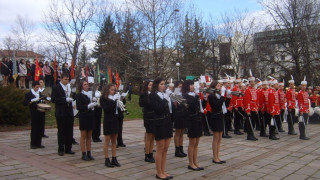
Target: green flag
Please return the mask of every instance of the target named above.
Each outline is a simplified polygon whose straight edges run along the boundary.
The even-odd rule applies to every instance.
[[[108,84],[109,82],[109,74],[107,70],[106,69],[105,76],[105,77],[107,81]]]

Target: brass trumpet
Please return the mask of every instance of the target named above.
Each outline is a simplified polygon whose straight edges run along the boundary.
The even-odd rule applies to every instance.
[[[188,104],[186,99],[184,99],[181,95],[177,95],[173,93],[172,92],[169,96],[173,102],[177,102],[179,104],[183,105],[187,108],[188,108]]]

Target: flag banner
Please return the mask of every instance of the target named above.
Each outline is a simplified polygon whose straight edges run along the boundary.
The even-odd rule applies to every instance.
[[[118,90],[119,88],[120,82],[119,84],[120,81],[119,74],[120,73],[116,72],[116,85]]]
[[[35,81],[39,81],[40,77],[40,69],[39,64],[38,57],[37,55],[36,60],[35,74]]]
[[[112,83],[112,78],[111,67],[109,67],[109,74],[108,72],[109,78],[109,83]]]
[[[17,65],[15,57],[15,50],[13,53],[13,73],[12,74],[15,81],[18,76],[17,67]]]
[[[72,60],[71,64],[71,68],[70,73],[71,79],[74,79],[75,74],[74,69],[74,60]]]

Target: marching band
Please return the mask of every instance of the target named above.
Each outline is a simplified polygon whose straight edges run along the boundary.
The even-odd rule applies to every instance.
[[[249,79],[232,78],[227,75],[223,80],[201,82],[186,80],[175,84],[171,82],[167,90],[164,78],[157,78],[153,81],[148,80],[143,83],[138,104],[142,107],[144,124],[146,129],[145,138],[145,162],[155,163],[157,173],[155,178],[162,179],[170,179],[174,178],[166,173],[166,158],[169,145],[173,136],[173,127],[175,131],[174,140],[176,157],[189,157],[188,169],[198,171],[205,169],[197,164],[199,143],[205,129],[213,133],[212,147],[213,157],[212,162],[216,164],[227,163],[219,157],[221,138],[231,138],[228,132],[233,131],[235,135],[243,135],[242,128],[247,134],[247,140],[254,141],[258,140],[255,135],[256,130],[260,130],[260,137],[267,137],[271,140],[279,140],[283,131],[282,123],[288,122],[288,135],[297,135],[293,124],[298,123],[300,139],[308,140],[306,129],[311,115],[315,112],[319,113],[320,109],[316,107],[320,96],[316,93],[309,96],[305,78],[301,83],[298,94],[295,89],[295,82],[293,77],[288,82],[289,86],[286,90],[284,81],[280,82],[274,78],[269,76],[269,80],[261,80],[254,77],[251,72]],[[74,114],[72,104],[75,98],[78,113],[81,136],[80,144],[82,153],[82,160],[94,160],[91,154],[91,138],[96,142],[100,142],[101,120],[102,109],[104,113],[103,132],[105,139],[104,143],[105,161],[105,167],[120,167],[116,154],[116,146],[125,147],[122,138],[123,114],[126,110],[124,97],[118,93],[116,85],[111,83],[102,88],[102,93],[98,85],[94,91],[89,91],[89,83],[85,80],[80,81],[79,92],[75,97],[69,82],[70,75],[66,72],[61,74],[61,81],[52,88],[52,96],[44,98],[54,103],[56,107],[55,114],[58,126],[58,154],[62,157],[64,153],[73,154],[72,145]],[[31,114],[31,149],[44,148],[40,141],[43,136],[44,111],[39,111],[39,105],[44,99],[42,93],[44,89],[37,80],[33,82],[31,91],[26,94],[24,104],[29,106]],[[183,151],[183,135],[187,129],[189,141],[187,153]],[[110,161],[108,151],[111,140],[112,159]],[[154,140],[156,141],[156,157],[153,156]],[[266,133],[269,128],[269,135]]]

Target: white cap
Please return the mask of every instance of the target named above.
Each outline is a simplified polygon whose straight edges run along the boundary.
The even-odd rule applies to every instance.
[[[223,83],[225,83],[230,82],[228,77],[226,77],[223,79]]]
[[[304,80],[302,82],[301,80],[301,85],[307,85],[306,76],[304,76]]]
[[[238,83],[242,82],[241,78],[238,78],[234,80],[236,81],[234,82]]]
[[[284,86],[284,81],[280,82],[279,81],[279,85]]]
[[[278,84],[278,81],[275,79],[274,78],[271,82],[271,86],[272,85]]]
[[[291,80],[288,81],[288,83],[293,83],[294,85],[295,82],[293,76],[291,74]]]
[[[223,83],[223,80],[218,80],[219,83]]]
[[[257,84],[257,88],[258,87],[262,85],[262,82],[260,80]]]
[[[169,87],[174,87],[174,84],[173,83],[169,83]]]
[[[263,81],[262,82],[263,85],[268,85],[270,83],[266,80],[265,80]]]
[[[246,86],[246,84],[245,83],[241,83],[241,86]]]
[[[255,77],[249,77],[248,80],[251,81],[255,81]]]
[[[211,84],[211,82],[209,81],[205,83],[207,84],[205,85],[210,86]]]

